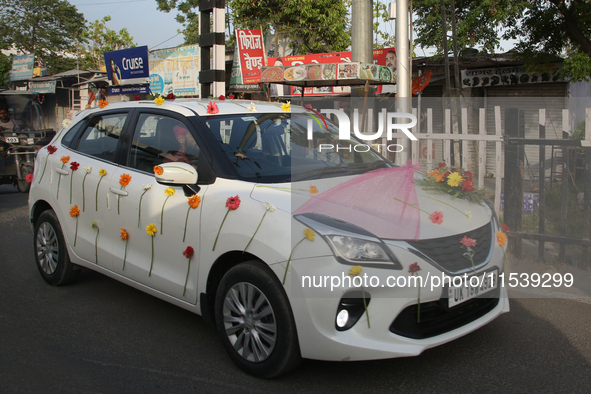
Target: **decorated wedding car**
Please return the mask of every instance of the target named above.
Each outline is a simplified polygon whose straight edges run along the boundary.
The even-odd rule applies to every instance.
[[[506,239],[483,195],[474,185],[471,172],[442,163],[425,174],[412,165],[395,166],[357,139],[339,140],[339,128],[318,110],[277,103],[251,102],[222,97],[210,100],[166,100],[158,96],[155,100],[108,104],[78,113],[37,156],[29,201],[36,262],[43,279],[54,286],[73,282],[83,267],[93,270],[200,315],[215,327],[230,358],[245,372],[271,378],[293,369],[302,358],[339,361],[380,359],[418,355],[424,350],[450,341],[478,329],[510,309],[506,293],[497,280],[503,272]],[[320,143],[334,148],[318,150]]]

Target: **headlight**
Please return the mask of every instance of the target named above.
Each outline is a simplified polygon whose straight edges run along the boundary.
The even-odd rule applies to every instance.
[[[387,262],[392,261],[380,243],[344,235],[337,235],[331,234],[324,237],[329,240],[329,244],[336,255],[352,263],[365,262]]]
[[[376,236],[361,228],[352,224],[321,215],[310,213],[295,216],[296,219],[311,228],[325,239],[332,250],[337,260],[341,263],[349,265],[362,265],[366,266],[393,269],[402,269],[402,266],[390,249]]]

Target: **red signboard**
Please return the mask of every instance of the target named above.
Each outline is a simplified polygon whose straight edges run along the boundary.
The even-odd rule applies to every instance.
[[[268,57],[267,66],[286,66],[316,63],[346,63],[351,62],[351,51],[345,51],[347,52],[316,54],[302,55],[283,57]],[[384,48],[373,50],[374,63],[380,65],[385,65],[396,68],[396,55],[395,48]],[[316,95],[341,94],[350,92],[350,86],[337,86],[333,87],[306,87],[304,91],[304,95]],[[291,86],[291,94],[297,95],[301,94],[301,87]],[[382,86],[378,84],[376,93],[380,93]]]
[[[240,65],[242,76],[242,84],[251,84],[261,82],[261,68],[264,64],[264,59],[263,38],[260,30],[236,30],[236,36],[240,61]]]

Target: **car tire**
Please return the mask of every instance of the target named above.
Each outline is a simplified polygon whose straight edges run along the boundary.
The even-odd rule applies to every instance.
[[[300,349],[293,314],[283,287],[278,279],[263,263],[256,261],[249,261],[233,267],[223,277],[216,292],[215,307],[216,327],[227,353],[236,365],[249,374],[265,378],[271,378],[284,374],[296,367],[301,361]]]
[[[43,278],[47,283],[57,286],[69,284],[75,281],[80,272],[79,267],[71,263],[67,249],[66,243],[57,217],[52,210],[45,210],[39,217],[35,224],[34,235],[34,248],[36,264]]]

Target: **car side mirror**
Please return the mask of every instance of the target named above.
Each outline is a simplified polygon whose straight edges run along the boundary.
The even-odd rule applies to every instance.
[[[176,162],[172,163],[164,163],[154,168],[156,180],[159,183],[170,185],[177,185],[196,184],[198,179],[197,171],[191,164],[180,162]]]

